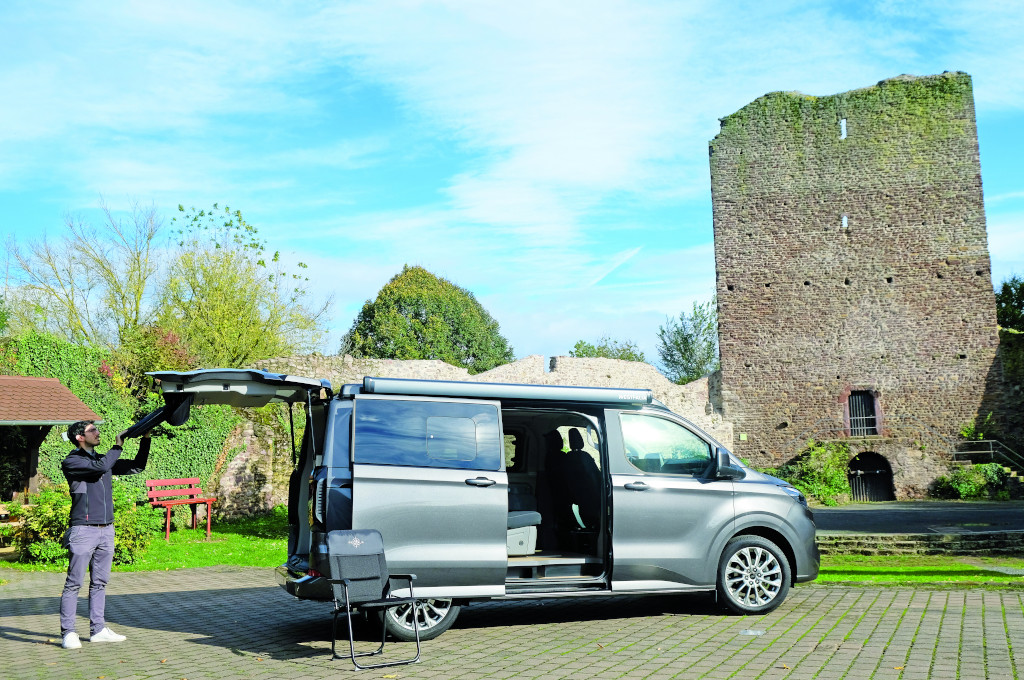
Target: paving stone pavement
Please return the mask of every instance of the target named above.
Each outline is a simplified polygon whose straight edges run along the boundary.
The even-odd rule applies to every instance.
[[[1018,591],[928,590],[896,588],[797,586],[778,610],[761,617],[727,616],[706,596],[623,597],[478,603],[465,608],[451,631],[425,644],[422,663],[368,672],[355,672],[348,660],[330,661],[330,610],[327,604],[296,601],[277,586],[271,569],[218,567],[161,572],[115,573],[108,588],[107,617],[112,629],[129,637],[125,643],[84,644],[76,651],[61,650],[57,612],[63,573],[0,571],[7,584],[0,587],[0,679],[347,679],[351,678],[474,679],[706,678],[775,679],[1014,679],[1024,674],[1024,593]],[[78,613],[79,634],[89,634],[84,590]],[[413,645],[389,642],[385,653],[401,656]]]

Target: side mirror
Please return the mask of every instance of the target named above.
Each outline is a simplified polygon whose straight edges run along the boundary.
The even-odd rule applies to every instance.
[[[745,470],[732,464],[731,458],[729,452],[723,449],[717,449],[716,452],[715,478],[723,480],[739,480],[745,478],[746,474]]]

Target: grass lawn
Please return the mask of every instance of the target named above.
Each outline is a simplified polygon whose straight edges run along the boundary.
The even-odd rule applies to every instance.
[[[265,516],[221,522],[214,520],[211,530],[211,539],[207,542],[205,525],[195,530],[187,528],[172,530],[169,541],[165,541],[163,531],[158,533],[141,560],[132,565],[115,566],[113,571],[144,571],[202,567],[221,565],[264,567],[276,567],[287,560],[287,513],[281,510]]]
[[[131,565],[114,565],[113,572],[132,572],[204,567],[220,565],[274,567],[286,562],[287,542],[287,515],[282,507],[267,515],[239,520],[213,520],[210,542],[206,540],[205,524],[196,530],[186,528],[172,530],[169,541],[165,541],[163,529],[155,534],[149,548],[141,560]],[[15,556],[8,555],[5,559],[0,559],[0,567],[34,571],[67,571],[67,562],[43,564],[13,562]]]
[[[816,584],[861,584],[956,587],[1024,588],[1024,558],[1009,556],[992,557],[932,555],[864,556],[858,555],[827,555],[822,557],[822,565]]]

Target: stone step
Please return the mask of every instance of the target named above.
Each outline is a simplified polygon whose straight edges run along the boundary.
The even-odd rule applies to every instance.
[[[913,554],[985,555],[1024,554],[1024,530],[1020,531],[943,533],[911,534],[817,534],[816,541],[822,555],[837,554],[884,555]]]

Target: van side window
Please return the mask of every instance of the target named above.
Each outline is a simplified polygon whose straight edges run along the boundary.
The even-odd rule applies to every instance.
[[[649,415],[622,413],[620,422],[627,458],[632,465],[641,471],[655,473],[697,475],[702,474],[710,464],[711,449],[708,443],[686,428],[673,422]]]
[[[355,409],[355,463],[464,469],[500,470],[502,446],[497,406],[469,403],[422,401],[358,400]]]

